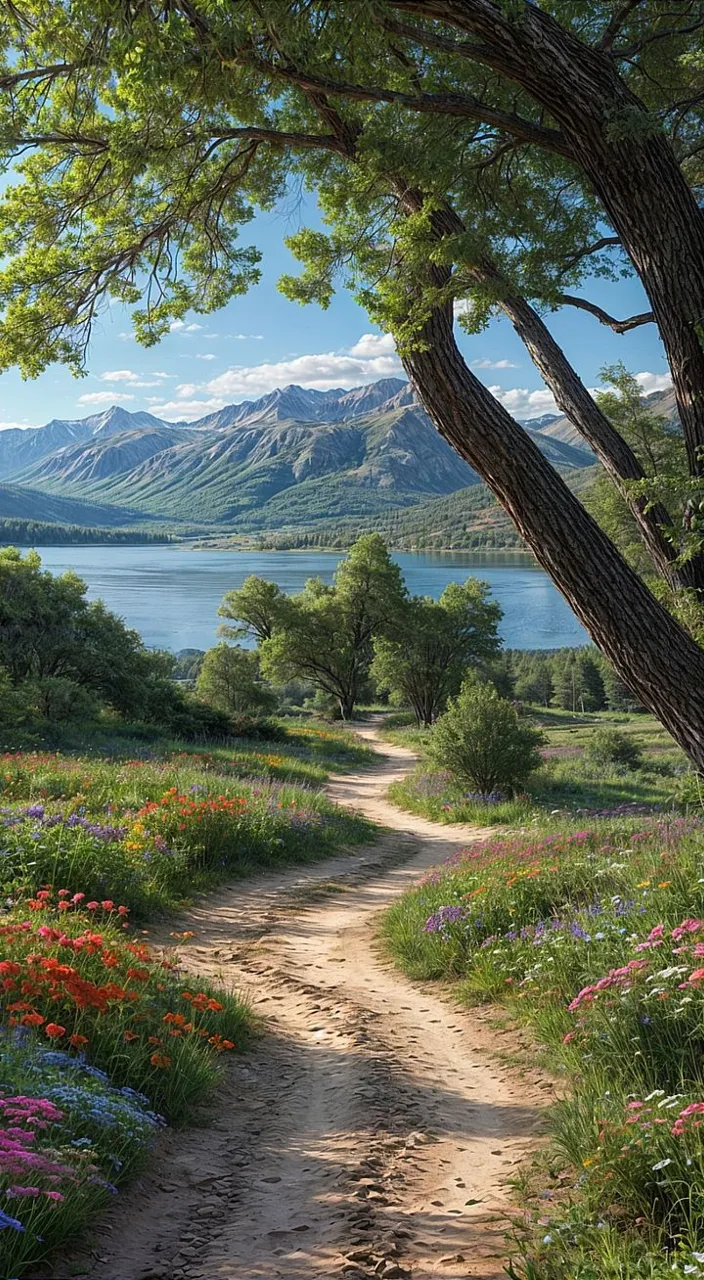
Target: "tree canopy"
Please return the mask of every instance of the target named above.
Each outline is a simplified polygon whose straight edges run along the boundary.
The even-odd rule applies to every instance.
[[[407,599],[400,570],[391,560],[381,536],[372,534],[360,537],[336,571],[333,587],[311,578],[301,593],[287,599],[284,607],[275,595],[276,605],[265,626],[253,603],[272,599],[271,585],[251,576],[241,591],[226,596],[228,616],[241,621],[234,634],[248,626],[259,637],[262,673],[276,684],[299,678],[307,680],[336,702],[343,718],[350,719],[366,683],[373,655],[373,639],[397,623]]]
[[[657,571],[674,591],[704,592],[700,529],[638,493],[643,468],[630,445],[593,400],[545,325],[542,313],[560,305],[578,305],[617,331],[655,321],[667,352],[682,422],[688,506],[699,502],[704,464],[704,226],[697,204],[701,191],[702,35],[704,19],[695,3],[663,7],[659,0],[530,3],[526,0],[322,0],[299,6],[280,0],[231,5],[195,0],[143,0],[116,5],[107,0],[30,0],[3,7],[0,33],[7,54],[0,80],[0,139],[15,174],[0,203],[0,368],[15,364],[32,375],[56,359],[82,369],[93,321],[111,296],[132,307],[137,336],[150,345],[189,310],[211,311],[258,280],[259,255],[242,235],[257,208],[271,208],[297,182],[316,190],[325,223],[289,240],[303,273],[281,282],[289,296],[326,305],[342,277],[376,322],[393,334],[407,371],[437,427],[490,486],[600,647],[695,759],[704,765],[704,655],[652,596],[511,417],[469,370],[453,337],[452,307],[461,304],[462,324],[476,333],[498,309],[508,316],[556,398],[595,450],[629,506]],[[590,274],[616,275],[636,271],[649,297],[649,311],[617,320],[582,296]]]

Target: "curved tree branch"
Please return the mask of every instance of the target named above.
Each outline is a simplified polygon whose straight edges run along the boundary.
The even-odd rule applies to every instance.
[[[641,313],[620,321],[613,317],[598,305],[580,297],[568,294],[560,294],[559,301],[564,305],[569,305],[592,314],[603,324],[609,327],[618,334],[623,334],[631,330],[646,324],[654,323],[655,318],[652,311]]]

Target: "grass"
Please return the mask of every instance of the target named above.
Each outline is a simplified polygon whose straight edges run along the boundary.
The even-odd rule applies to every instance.
[[[697,817],[651,817],[566,824],[474,846],[430,874],[391,908],[384,921],[385,944],[399,965],[413,978],[449,981],[463,1001],[500,1001],[530,1032],[552,1070],[564,1073],[571,1092],[552,1112],[552,1145],[545,1158],[551,1178],[526,1186],[528,1217],[516,1231],[511,1276],[526,1280],[659,1280],[704,1274],[704,1153],[699,1126],[704,1118],[704,821]]]
[[[393,717],[391,726],[384,729],[386,739],[419,752],[419,765],[406,779],[391,786],[388,797],[402,809],[445,823],[463,822],[481,825],[559,824],[574,814],[617,816],[631,812],[682,809],[700,799],[685,757],[654,716],[605,713],[578,715],[553,709],[531,709],[532,720],[545,732],[544,766],[532,776],[523,793],[512,799],[493,799],[489,803],[471,794],[447,773],[430,764],[423,756],[429,731],[398,722],[402,717]],[[593,734],[605,726],[614,727],[635,742],[644,754],[643,766],[637,770],[598,765],[589,758],[588,747]]]

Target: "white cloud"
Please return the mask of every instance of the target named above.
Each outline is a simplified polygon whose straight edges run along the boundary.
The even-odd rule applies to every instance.
[[[35,425],[26,422],[4,421],[0,421],[0,432],[5,430],[18,429],[22,430],[33,429]]]
[[[507,359],[503,359],[495,361],[485,358],[471,361],[471,367],[475,369],[498,369],[517,368],[521,366]]]
[[[184,334],[188,334],[201,331],[203,326],[197,323],[192,323],[186,324],[181,318],[170,322],[169,328],[171,332],[180,332]]]
[[[672,379],[669,373],[656,374],[648,371],[636,373],[635,377],[645,394],[667,390],[672,386]]]
[[[237,333],[235,334],[227,335],[232,339],[237,341],[256,340],[264,340],[264,334],[257,334]]]
[[[221,398],[213,399],[187,399],[162,402],[152,397],[150,403],[150,411],[157,416],[169,421],[177,421],[181,420],[190,421],[197,419],[222,408],[225,402]]]
[[[78,403],[84,405],[112,405],[118,401],[135,401],[135,396],[131,394],[127,394],[121,391],[111,390],[113,391],[86,393],[78,398]]]
[[[215,354],[211,353],[205,353],[199,354],[195,358],[206,361],[211,361],[216,359]]]
[[[549,412],[555,413],[559,412],[551,392],[545,387],[532,391],[525,388],[517,388],[505,389],[497,385],[491,385],[489,390],[511,414],[514,418],[525,419],[539,416]]]
[[[122,383],[134,387],[143,388],[159,386],[163,380],[170,376],[165,373],[155,373],[149,377],[145,377],[130,370],[123,369],[119,370],[107,371],[98,375],[99,381],[110,383]]]
[[[394,340],[391,335],[366,333],[349,350],[350,355],[362,358],[372,358],[382,355],[395,355],[396,351]]]

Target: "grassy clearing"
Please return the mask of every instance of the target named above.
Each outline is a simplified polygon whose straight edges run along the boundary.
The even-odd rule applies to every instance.
[[[568,825],[473,847],[430,875],[388,911],[384,925],[386,944],[401,967],[414,978],[450,980],[464,1001],[498,1000],[530,1028],[552,1069],[564,1072],[572,1084],[571,1096],[553,1110],[549,1180],[527,1185],[529,1217],[518,1233],[512,1275],[523,1280],[637,1280],[701,1274],[704,1251],[704,1158],[699,1127],[704,1117],[704,824],[700,818],[651,818]]]
[[[572,815],[618,816],[656,810],[682,809],[700,799],[685,757],[653,716],[600,713],[577,715],[557,710],[531,710],[531,718],[545,733],[544,764],[532,777],[524,793],[512,799],[497,797],[487,799],[470,794],[446,772],[441,771],[423,757],[428,732],[396,722],[383,730],[386,739],[420,752],[420,764],[407,778],[391,787],[388,796],[403,809],[444,823],[465,822],[481,825],[507,824],[513,826],[550,822],[561,824]],[[643,766],[637,770],[597,765],[588,755],[589,740],[604,726],[614,727],[636,743],[643,753]]]
[[[365,763],[371,753],[342,732],[310,723],[292,726],[281,741],[237,743],[200,750],[127,728],[110,736],[104,727],[89,740],[77,737],[71,751],[7,751],[0,758],[0,891],[6,903],[0,919],[0,1253],[3,1276],[31,1276],[41,1261],[87,1226],[145,1161],[162,1124],[184,1124],[212,1093],[222,1074],[222,1056],[242,1048],[251,1033],[251,1017],[241,1000],[198,979],[195,986],[175,967],[174,958],[154,953],[129,924],[166,912],[217,882],[273,865],[314,860],[373,837],[373,825],[334,807],[319,788],[329,773]]]

